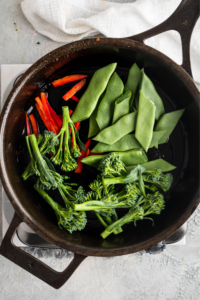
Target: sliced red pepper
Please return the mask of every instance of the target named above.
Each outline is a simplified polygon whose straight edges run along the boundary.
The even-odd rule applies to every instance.
[[[33,114],[29,115],[29,116],[31,123],[33,131],[33,133],[37,136],[39,134],[38,129],[37,123],[35,118]]]
[[[66,101],[70,99],[71,97],[72,99],[72,96],[82,88],[86,83],[84,80],[82,80],[79,82],[67,92],[66,93],[62,98]]]
[[[86,148],[89,149],[89,144],[90,146],[91,139],[88,139],[88,140],[85,145]]]
[[[76,169],[75,168],[75,173],[81,173],[83,165],[84,164],[80,161],[85,157],[86,157],[88,150],[90,151],[88,148],[91,140],[88,140],[85,145],[85,146],[87,149],[87,151],[86,152],[82,150],[81,151],[81,156],[77,159],[77,163],[78,165]]]
[[[41,95],[41,99],[45,114],[47,117],[49,121],[51,129],[51,131],[57,134],[58,133],[60,129],[59,127],[52,117],[50,112],[48,104],[47,97],[46,93],[43,92],[39,95]]]
[[[69,109],[69,115],[71,116],[73,112],[73,110]]]
[[[37,109],[39,113],[41,118],[45,125],[48,131],[51,131],[51,128],[50,123],[46,115],[45,114],[44,110],[40,97],[36,97],[35,99],[37,103],[36,106]]]
[[[71,98],[75,101],[78,102],[80,101],[80,99],[73,95]]]
[[[27,135],[31,135],[31,131],[29,121],[27,114],[26,112],[26,127]]]
[[[85,157],[89,156],[91,151],[89,150],[91,149],[87,149]]]
[[[81,123],[80,121],[74,124],[77,131],[78,131]]]
[[[57,87],[68,83],[71,82],[77,81],[88,77],[88,75],[77,74],[75,75],[70,75],[66,76],[63,78],[53,81],[52,84],[55,87]]]
[[[62,126],[62,121],[53,109],[49,103],[48,104],[49,110],[52,117],[56,123],[61,129]]]

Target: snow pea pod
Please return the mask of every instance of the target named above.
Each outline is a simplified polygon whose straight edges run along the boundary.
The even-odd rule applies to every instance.
[[[136,125],[136,127],[135,136],[144,149],[147,151],[150,145],[152,139],[154,123],[155,123],[155,114],[156,108],[153,102],[151,101],[140,91],[139,103],[138,114]]]
[[[130,112],[130,103],[131,95],[132,95],[130,91],[128,92],[127,92],[115,101],[114,113],[113,114],[112,124],[116,123],[119,119]]]
[[[139,68],[135,62],[130,69],[129,72],[127,80],[125,85],[124,90],[125,93],[129,91],[131,91],[132,94],[130,102],[130,111],[133,111],[133,105],[135,96],[138,86],[140,82],[141,76],[141,72]]]
[[[100,131],[99,127],[96,121],[96,117],[98,108],[98,106],[97,106],[91,115],[89,119],[89,125],[88,138],[92,137],[98,134]]]
[[[142,71],[141,69],[142,77],[139,89],[147,98],[153,102],[156,107],[155,117],[157,121],[159,119],[165,112],[164,106],[162,100],[158,94],[152,82],[149,78],[145,73],[143,69]]]
[[[153,134],[151,142],[149,148],[150,148],[154,147],[158,149],[158,142],[162,136],[163,136],[166,131],[167,130],[162,130],[164,131],[154,131]]]
[[[133,112],[124,116],[120,119],[114,124],[108,127],[103,130],[94,138],[93,139],[97,141],[98,141],[111,145],[117,141],[124,136],[131,132],[135,129],[137,114],[137,112]]]
[[[110,145],[103,143],[99,142],[92,150],[91,152],[98,153],[106,152],[119,151],[125,151],[136,148],[141,148],[141,146],[135,137],[135,135],[133,134],[127,134],[116,142],[114,144]]]
[[[115,104],[116,99],[120,97],[123,93],[124,85],[117,73],[114,73],[108,83],[105,94],[100,103],[97,113],[96,120],[99,127],[102,130],[107,127],[108,127],[111,122]]]
[[[91,152],[95,153],[99,153],[117,151],[125,151],[137,148],[142,148],[142,147],[135,137],[135,134],[127,134],[127,135],[123,137],[116,142],[114,144],[110,145],[103,143],[99,142],[92,150]],[[156,147],[160,138],[165,132],[166,131],[154,131],[153,134],[151,142],[149,148]]]
[[[159,159],[155,160],[143,163],[143,164],[140,165],[148,170],[161,169],[163,173],[164,172],[168,172],[173,170],[176,169],[176,166],[173,165],[162,159]],[[127,168],[128,172],[129,172],[134,169],[137,165],[133,165],[131,166],[127,166]]]
[[[74,124],[75,123],[84,120],[90,117],[92,113],[95,109],[98,101],[100,97],[106,88],[109,80],[115,69],[117,65],[117,63],[113,63],[97,70],[94,74],[86,90],[82,96],[76,107],[76,108],[71,118]]]
[[[116,152],[115,154],[123,161],[125,165],[136,164],[143,164],[143,163],[148,161],[148,159],[143,149],[134,149],[129,151],[123,152]],[[91,166],[97,168],[101,159],[107,156],[109,154],[106,154],[102,155],[93,155],[86,157],[81,160],[81,162]]]
[[[96,107],[92,114],[91,115],[89,119],[89,123],[88,138],[92,137],[96,135],[100,132],[100,129],[97,123],[96,119],[98,108],[100,104],[102,99],[103,99],[105,93],[103,93],[100,97]]]
[[[184,113],[185,109],[181,109],[170,113],[164,114],[160,119],[156,125],[155,130],[157,131],[166,130],[166,131],[163,136],[159,139],[159,144],[161,144],[165,143],[172,132],[177,124],[183,113]]]

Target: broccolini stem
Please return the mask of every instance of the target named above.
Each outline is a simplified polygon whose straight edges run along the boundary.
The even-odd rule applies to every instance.
[[[101,216],[101,215],[94,211],[94,213],[99,220],[102,225],[103,225],[106,229],[108,225],[106,223]]]
[[[73,209],[77,211],[89,211],[96,210],[100,211],[102,209],[106,209],[113,208],[114,206],[113,204],[104,202],[102,201],[97,200],[97,201],[95,200],[91,200],[93,201],[87,201],[83,203],[79,204],[73,204]]]
[[[30,157],[31,158],[33,158],[33,156],[30,146],[29,140],[29,136],[26,136],[26,142],[28,150]]]
[[[52,199],[45,191],[38,188],[36,184],[34,184],[34,188],[42,197],[55,211],[58,210],[57,203],[54,201]]]
[[[107,227],[101,235],[104,239],[108,236],[116,229],[120,226],[122,226],[128,222],[129,222],[130,218],[132,221],[133,217],[133,213],[128,212],[126,215],[125,215],[120,219]]]
[[[34,157],[38,165],[39,170],[43,173],[50,183],[51,183],[52,187],[56,188],[57,186],[57,184],[54,177],[51,175],[47,167],[46,163],[43,158],[39,150],[36,137],[33,133],[32,135],[29,135],[29,138],[34,155]]]

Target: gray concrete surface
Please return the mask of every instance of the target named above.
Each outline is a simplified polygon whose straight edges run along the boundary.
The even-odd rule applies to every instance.
[[[0,255],[0,300],[30,300],[41,299],[46,300],[61,299],[80,300],[78,299],[99,300],[130,300],[134,299],[143,300],[155,300],[159,299],[166,300],[199,300],[200,296],[200,209],[198,208],[189,220],[189,226],[187,238],[187,246],[169,246],[165,252],[157,256],[151,256],[143,252],[121,257],[107,258],[96,258],[90,257],[85,260],[66,284],[58,291],[53,289],[47,285],[4,258]],[[43,36],[37,33],[27,21],[21,12],[20,5],[21,0],[1,0],[0,5],[0,23],[1,27],[0,38],[0,64],[11,63],[33,63],[48,52],[62,45],[62,44],[54,42]],[[67,265],[71,259],[71,254],[66,251],[59,250],[49,251],[33,249],[29,249],[30,254],[31,253],[52,267],[59,271],[63,270]],[[119,2],[132,2],[131,0],[127,1],[119,0]],[[1,228],[1,211],[0,213],[0,230]],[[16,30],[14,23],[16,23],[17,31]],[[36,44],[39,40],[40,44]]]

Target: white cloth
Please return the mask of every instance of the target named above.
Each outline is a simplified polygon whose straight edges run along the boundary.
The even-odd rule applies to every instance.
[[[67,43],[79,40],[85,37],[93,36],[100,33],[108,37],[118,38],[127,37],[134,35],[149,29],[157,25],[167,19],[177,7],[182,0],[139,0],[133,3],[118,3],[94,0],[25,0],[21,4],[23,12],[28,20],[38,32],[57,42],[65,42]],[[173,31],[169,31],[154,38],[148,39],[145,43],[153,47],[167,55],[181,65],[182,58],[179,34]],[[191,50],[192,70],[195,81],[200,83],[200,21],[198,21],[192,37]]]

